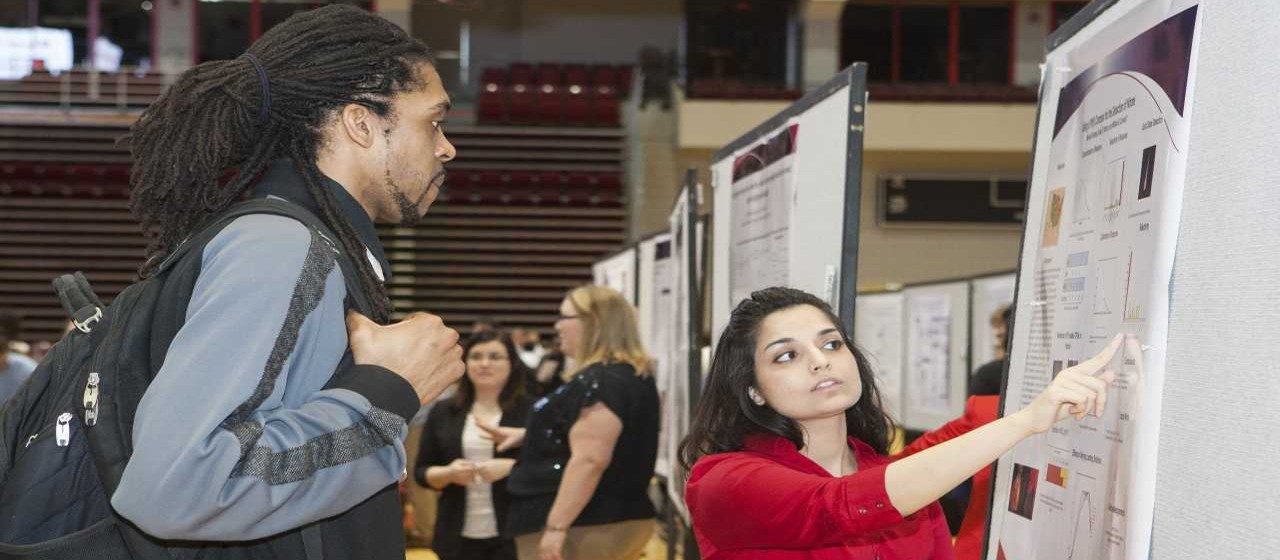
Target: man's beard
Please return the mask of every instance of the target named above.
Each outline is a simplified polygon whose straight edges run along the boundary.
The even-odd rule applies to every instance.
[[[445,169],[440,169],[432,179],[427,187],[416,201],[411,201],[398,186],[389,181],[389,189],[393,200],[396,204],[400,213],[399,226],[404,227],[410,227],[416,225],[424,215],[420,208],[433,187],[437,187],[442,194],[446,173]]]

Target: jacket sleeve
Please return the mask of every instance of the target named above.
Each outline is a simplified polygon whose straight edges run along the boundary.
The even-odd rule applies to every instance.
[[[992,421],[995,417],[986,417],[979,409],[979,400],[984,399],[998,399],[998,397],[972,396],[967,401],[965,411],[963,415],[930,432],[926,433],[918,438],[893,457],[894,460],[901,459],[961,436]]]
[[[339,366],[347,348],[344,305],[345,287],[329,242],[289,218],[254,214],[234,221],[203,249],[200,275],[190,298],[184,324],[168,348],[163,365],[139,404],[133,430],[134,451],[111,502],[117,512],[154,537],[183,540],[238,541],[266,537],[342,513],[404,477],[406,420],[419,408],[413,387],[393,372],[376,366]]]
[[[416,481],[424,488],[431,488],[426,479],[426,472],[429,467],[445,465],[452,461],[445,456],[442,439],[442,423],[446,421],[443,413],[446,407],[451,406],[446,402],[438,402],[432,408],[428,415],[426,423],[423,428],[414,472]]]
[[[839,478],[824,477],[800,472],[767,460],[737,454],[719,461],[713,460],[695,466],[685,493],[694,525],[702,535],[724,549],[747,548],[772,548],[803,549],[837,545],[900,523],[904,519],[891,503],[886,493],[884,479],[886,465],[872,468]]]

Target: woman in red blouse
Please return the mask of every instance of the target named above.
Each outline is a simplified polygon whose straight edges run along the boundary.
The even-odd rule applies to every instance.
[[[681,444],[680,460],[690,473],[685,496],[702,557],[708,560],[803,559],[954,559],[949,533],[936,500],[1026,437],[1043,432],[1063,417],[1102,413],[1112,372],[1095,375],[1106,367],[1122,341],[1118,335],[1102,353],[1060,373],[1048,388],[1023,410],[931,448],[893,462],[887,455],[891,423],[883,411],[870,364],[850,342],[827,303],[807,293],[783,287],[760,290],[738,305],[720,339],[689,435]]]

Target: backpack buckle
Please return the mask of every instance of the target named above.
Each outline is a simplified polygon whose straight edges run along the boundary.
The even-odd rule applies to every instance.
[[[88,308],[83,309],[76,314],[77,318],[73,318],[72,322],[77,329],[84,333],[90,333],[94,325],[101,321],[103,317],[102,308],[94,306],[92,314],[86,313]],[[83,319],[77,319],[82,315],[90,315]]]

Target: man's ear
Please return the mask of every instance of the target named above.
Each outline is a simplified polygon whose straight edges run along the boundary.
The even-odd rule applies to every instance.
[[[365,106],[352,103],[343,107],[339,114],[339,129],[338,133],[343,135],[352,142],[366,149],[372,147],[375,140],[375,134],[378,129],[377,116]]]

